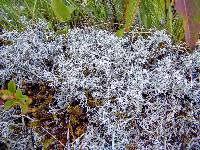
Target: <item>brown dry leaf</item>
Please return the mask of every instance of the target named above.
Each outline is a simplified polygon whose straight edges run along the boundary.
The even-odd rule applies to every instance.
[[[83,124],[82,126],[78,126],[75,132],[77,137],[81,136],[85,131],[85,126]]]
[[[132,144],[128,145],[128,144],[125,146],[126,150],[135,150]]]
[[[79,105],[75,105],[77,106],[70,106],[68,110],[69,113],[73,115],[81,116],[82,112],[82,111]]]

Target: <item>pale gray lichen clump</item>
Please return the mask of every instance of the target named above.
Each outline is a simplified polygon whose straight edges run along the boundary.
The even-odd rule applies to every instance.
[[[55,112],[60,108],[64,108],[70,101],[74,97],[80,100],[80,104],[87,107],[89,122],[86,133],[80,138],[75,143],[76,148],[90,149],[94,150],[99,149],[105,150],[124,149],[127,145],[137,146],[137,149],[180,149],[185,148],[198,147],[199,124],[198,120],[199,116],[199,87],[198,74],[200,49],[192,54],[182,52],[180,46],[174,46],[169,36],[163,31],[154,31],[146,38],[139,36],[134,41],[130,41],[129,35],[120,39],[113,34],[107,31],[90,28],[69,30],[67,37],[58,35],[46,29],[46,23],[41,22],[36,25],[28,25],[26,30],[21,33],[4,31],[0,38],[8,39],[13,41],[12,45],[0,47],[0,79],[3,83],[12,77],[20,87],[23,80],[34,83],[35,82],[44,81],[56,89],[55,98],[57,102],[57,106],[49,106],[52,113]],[[86,104],[87,99],[84,93],[84,89],[90,90],[94,99],[105,99],[104,105],[97,108],[89,108]],[[184,117],[177,114],[184,111],[188,113]],[[0,120],[3,125],[7,116],[4,115]],[[116,114],[120,112],[124,117],[118,118]],[[85,76],[84,71],[87,68],[89,73]],[[164,47],[159,45],[164,43]],[[0,132],[3,130],[1,125]],[[190,136],[184,139],[186,135]],[[112,97],[115,97],[114,102]]]

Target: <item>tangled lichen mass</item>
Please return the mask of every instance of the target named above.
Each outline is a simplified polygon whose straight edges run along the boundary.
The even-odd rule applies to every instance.
[[[4,112],[2,105],[0,109],[0,140],[8,142],[11,149],[25,149],[28,147],[43,147],[56,149],[56,145],[62,149],[69,149],[73,147],[75,149],[107,150],[132,149],[192,149],[199,148],[199,107],[200,103],[199,98],[199,70],[200,66],[199,62],[200,48],[198,48],[192,53],[185,51],[185,47],[180,45],[174,45],[166,31],[150,30],[147,36],[143,36],[137,29],[133,30],[131,35],[127,34],[124,38],[118,38],[112,33],[108,31],[96,29],[91,27],[82,29],[77,28],[71,29],[67,35],[58,35],[54,32],[47,29],[47,22],[40,21],[36,24],[27,23],[26,29],[22,32],[4,30],[0,36],[4,41],[11,41],[10,44],[2,44],[0,47],[0,79],[4,89],[9,80],[14,80],[18,87],[22,89],[24,93],[32,98],[32,102],[31,107],[36,109],[36,113],[29,113],[24,116],[20,116],[20,109],[17,107]],[[65,133],[65,135],[60,136],[61,133]]]

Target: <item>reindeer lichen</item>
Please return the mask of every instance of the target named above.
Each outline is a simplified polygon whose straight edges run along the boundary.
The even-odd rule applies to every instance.
[[[4,45],[0,47],[1,66],[0,69],[0,79],[3,83],[11,77],[21,89],[23,80],[32,84],[36,84],[42,81],[49,87],[55,90],[52,101],[44,105],[46,108],[45,114],[51,119],[42,123],[43,132],[43,136],[36,131],[28,130],[33,132],[34,141],[40,141],[45,136],[59,140],[57,142],[66,148],[72,146],[76,149],[123,149],[127,148],[146,149],[185,149],[193,147],[198,147],[199,133],[199,68],[199,47],[195,52],[191,53],[187,52],[185,47],[181,45],[173,45],[172,41],[165,31],[150,30],[148,34],[144,36],[134,29],[131,34],[121,38],[116,37],[113,33],[106,31],[92,28],[78,29],[71,29],[66,37],[63,35],[57,35],[46,28],[46,24],[42,20],[36,25],[28,25],[25,31],[19,33],[15,31],[4,31],[0,37],[6,40],[12,41],[13,45]],[[5,129],[11,124],[6,113],[1,111],[1,121],[0,132],[2,137],[10,138],[11,131]],[[60,138],[55,132],[65,132],[65,139]],[[24,141],[30,138],[28,137],[18,143],[23,150]],[[80,115],[84,115],[87,119],[80,123]],[[38,118],[39,115],[28,116],[32,119]],[[73,125],[68,124],[64,121],[72,121]],[[77,105],[72,104],[75,99]],[[14,142],[10,141],[12,147]]]

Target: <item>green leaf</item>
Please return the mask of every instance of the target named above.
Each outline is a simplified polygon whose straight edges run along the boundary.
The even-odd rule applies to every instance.
[[[8,110],[9,109],[14,105],[16,105],[16,100],[12,99],[11,100],[7,100],[4,104],[4,109]]]
[[[24,95],[21,95],[23,96],[19,99],[24,102],[27,100],[28,100],[28,96]]]
[[[135,18],[137,14],[138,8],[139,10],[140,0],[128,0],[128,3],[126,4],[125,19],[125,23],[124,27],[126,32],[129,32],[131,27],[135,21]]]
[[[29,104],[27,105],[31,104],[32,100],[31,98],[27,97],[26,102],[26,104]]]
[[[15,93],[16,89],[16,85],[12,79],[8,84],[8,89],[11,93]]]
[[[22,94],[22,91],[19,89],[17,89],[16,92],[16,98],[22,102],[25,102],[28,98],[28,96]]]
[[[18,99],[22,99],[20,98],[24,95],[22,95],[22,91],[19,89],[17,89],[16,92],[16,98]]]
[[[25,114],[28,110],[28,105],[24,104],[22,105],[21,106],[22,113],[24,113]]]
[[[71,19],[71,15],[74,10],[75,9],[71,6],[66,6],[63,1],[64,0],[52,0],[51,4],[52,10],[53,8],[54,13],[59,20],[59,21],[63,22],[65,21],[69,21]]]
[[[124,28],[122,28],[118,30],[117,29],[116,36],[120,38],[121,37],[124,35]]]

